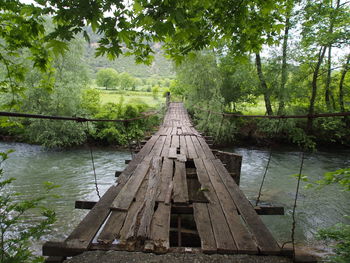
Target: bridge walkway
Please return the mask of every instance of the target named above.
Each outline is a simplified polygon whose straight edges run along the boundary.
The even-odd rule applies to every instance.
[[[202,135],[193,127],[187,112],[182,103],[170,103],[163,124],[131,161],[119,177],[116,183],[111,186],[64,242],[46,242],[43,247],[43,255],[64,257],[73,256],[88,250],[120,250],[165,253],[182,249],[187,252],[194,250],[206,253],[233,253],[275,255],[282,255],[282,250],[253,207],[224,165],[213,153]]]

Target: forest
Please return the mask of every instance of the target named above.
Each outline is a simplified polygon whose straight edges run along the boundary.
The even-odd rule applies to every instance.
[[[158,2],[163,6],[156,11],[147,2],[137,1],[127,11],[116,5],[115,17],[103,16],[113,5],[113,1],[106,1],[107,10],[95,6],[86,7],[80,3],[67,9],[56,12],[51,8],[62,5],[55,1],[38,1],[35,5],[14,1],[2,3],[1,32],[1,110],[51,115],[117,118],[132,117],[160,103],[163,93],[170,90],[174,100],[184,100],[199,129],[215,137],[216,144],[238,143],[269,144],[271,140],[313,148],[318,144],[349,145],[349,117],[270,120],[226,117],[217,113],[228,113],[274,115],[312,115],[316,113],[346,112],[350,102],[349,51],[349,3],[338,1],[268,1],[236,6],[236,11],[232,13],[220,3],[174,3],[175,10],[170,10],[166,3]],[[97,143],[123,145],[125,141],[119,131],[123,127],[98,127],[94,125],[88,132],[83,126],[72,122],[62,126],[60,122],[0,118],[0,128],[3,137],[40,144],[50,147],[63,147],[82,144],[89,138]],[[129,103],[122,94],[132,94],[128,91],[144,92],[145,97],[136,97]],[[141,128],[131,128],[134,138],[157,123],[153,122]],[[124,22],[129,13],[133,11],[134,21]],[[223,10],[226,18],[222,20],[217,10]],[[147,97],[159,98],[159,103],[149,101]],[[137,27],[145,27],[144,31],[138,33]],[[114,90],[119,96],[109,97]],[[218,29],[212,32],[210,26]],[[112,91],[106,94],[103,89]]]

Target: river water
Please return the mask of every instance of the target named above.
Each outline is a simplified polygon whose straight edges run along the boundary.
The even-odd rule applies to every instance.
[[[18,178],[11,186],[9,191],[22,193],[22,195],[13,197],[20,199],[45,194],[43,183],[49,181],[61,186],[53,190],[53,194],[61,195],[59,198],[49,196],[46,200],[46,205],[55,209],[57,216],[57,221],[49,235],[36,244],[37,249],[46,240],[63,240],[80,221],[87,212],[83,210],[74,209],[74,200],[97,200],[89,148],[85,148],[61,151],[47,150],[39,146],[17,143],[8,143],[0,142],[0,151],[11,149],[16,150],[4,164],[5,175]],[[350,223],[343,215],[350,215],[350,193],[342,191],[337,185],[327,186],[321,189],[304,189],[305,183],[303,183],[298,200],[296,238],[299,243],[315,245],[315,234],[319,229],[331,226],[339,222]],[[297,179],[290,175],[298,174],[300,162],[300,152],[289,149],[272,151],[272,158],[262,193],[261,202],[271,204],[285,206],[286,216],[261,216],[278,241],[283,242],[290,240],[291,215]],[[243,155],[241,179],[241,187],[250,200],[256,199],[257,194],[269,153],[266,149],[248,148],[225,149]],[[341,168],[350,167],[350,150],[341,150],[337,151],[319,151],[305,156],[303,175],[308,175],[311,181],[319,180],[326,171],[331,171]],[[130,159],[130,152],[112,149],[93,149],[99,191],[103,194],[115,180],[114,174],[116,170],[122,170],[125,166],[124,159]],[[40,219],[40,214],[34,212],[27,217],[32,221]]]

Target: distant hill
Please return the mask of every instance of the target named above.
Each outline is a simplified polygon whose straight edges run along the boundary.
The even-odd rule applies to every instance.
[[[139,78],[159,77],[164,78],[172,78],[175,74],[172,70],[172,62],[164,57],[161,48],[161,43],[153,43],[155,52],[153,64],[149,66],[141,64],[136,64],[132,56],[121,56],[113,61],[105,57],[95,57],[95,50],[98,45],[99,36],[91,31],[91,29],[87,29],[90,36],[90,43],[86,47],[85,60],[92,74],[95,74],[99,69],[108,67],[116,69],[119,72],[127,72],[132,75]]]

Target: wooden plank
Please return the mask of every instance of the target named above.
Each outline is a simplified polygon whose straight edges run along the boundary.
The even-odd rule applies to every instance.
[[[155,135],[151,137],[151,138],[140,151],[140,152],[136,154],[136,155],[131,161],[129,164],[124,170],[121,175],[128,177],[134,172],[136,168],[141,162],[151,151],[154,145],[158,139],[159,135]]]
[[[173,173],[173,160],[166,158],[164,158],[164,159],[161,172],[160,175],[161,179],[161,183],[159,185],[159,189],[156,200],[159,202],[165,202],[165,198],[167,193],[168,193],[168,188],[171,181],[172,183]]]
[[[187,147],[188,156],[187,157],[191,159],[199,158],[198,157],[198,156],[192,141],[190,136],[185,136],[186,143]]]
[[[164,253],[168,251],[170,246],[169,239],[170,218],[171,206],[166,205],[162,203],[158,203],[158,205],[157,209],[154,214],[151,225],[151,240],[154,242],[155,252],[160,253]]]
[[[110,187],[107,191],[101,198],[98,202],[78,225],[68,237],[65,241],[65,243],[71,250],[76,251],[83,251],[87,249],[100,227],[104,222],[110,212],[109,208],[112,202],[115,198],[124,184],[123,179],[126,179],[121,177],[120,185]],[[61,254],[56,256],[62,256]]]
[[[212,159],[210,160],[216,159],[216,158],[212,152],[210,148],[206,142],[203,137],[199,136],[197,136],[198,139],[201,145],[204,150],[207,159]]]
[[[169,149],[168,157],[167,155],[167,157],[171,159],[177,159],[177,149],[172,147]]]
[[[110,208],[116,210],[127,211],[129,208],[142,182],[150,167],[149,162],[145,161],[138,165],[133,175],[128,181],[125,185],[120,192],[120,193],[115,199],[112,204]]]
[[[166,136],[159,136],[159,137],[154,146],[152,150],[149,154],[153,156],[160,156],[165,142],[166,140]]]
[[[116,239],[119,237],[119,233],[124,223],[127,213],[128,212],[116,211],[112,211],[110,216],[107,221],[102,231],[99,235],[97,239],[98,242],[104,244],[110,244]]]
[[[188,203],[189,199],[188,194],[187,182],[186,177],[186,172],[185,163],[177,161],[175,161],[175,169],[173,181],[173,202],[176,203]]]
[[[177,161],[185,163],[187,160],[186,155],[180,154],[178,154],[177,157]]]
[[[137,229],[140,223],[140,219],[142,215],[144,202],[148,186],[148,176],[146,176],[141,185],[135,197],[134,201],[128,210],[126,218],[122,227],[120,231],[119,238],[119,242],[120,240],[119,246],[121,249],[125,249],[131,251],[135,248],[133,241],[137,231]],[[132,242],[128,242],[129,239]]]
[[[194,219],[196,223],[196,225],[201,241],[201,246],[203,253],[216,253],[217,249],[214,235],[209,214],[207,205],[203,203],[194,203],[193,206],[193,211]]]
[[[198,179],[202,186],[203,192],[209,202],[208,207],[209,212],[215,238],[218,252],[231,253],[237,253],[237,248],[235,244],[231,233],[224,214],[222,210],[218,199],[216,195],[207,173],[206,169],[201,159],[193,159],[197,170]]]
[[[199,158],[204,159],[202,160],[206,159],[206,155],[202,147],[197,138],[197,136],[191,136],[191,139],[196,150],[198,157]]]
[[[76,201],[75,202],[75,208],[78,209],[92,209],[95,205],[98,202],[94,201],[82,201],[78,200]]]
[[[235,204],[246,223],[250,231],[254,236],[257,242],[259,249],[262,254],[279,254],[281,250],[278,244],[260,218],[255,211],[252,205],[244,195],[222,164],[219,160],[212,160],[213,164],[227,189],[231,196]]]
[[[183,155],[188,156],[187,150],[186,139],[185,141],[185,136],[181,136],[179,137],[180,141],[180,153]]]
[[[162,151],[161,156],[166,157],[167,157],[169,153],[169,149],[171,144],[171,135],[167,135]]]
[[[210,180],[214,190],[215,191],[219,201],[229,227],[237,248],[237,253],[253,254],[257,254],[258,250],[257,246],[254,241],[252,236],[249,232],[247,228],[242,223],[240,218],[236,207],[231,197],[212,163],[210,160],[202,160],[205,166]]]
[[[160,181],[160,176],[159,176],[161,169],[161,157],[153,157],[148,177],[148,186],[147,191],[145,197],[145,201],[143,205],[144,206],[143,211],[144,211],[141,217],[140,221],[140,225],[138,229],[137,236],[139,240],[143,241],[150,238],[150,234],[151,222],[154,211],[156,199],[158,193]]]
[[[180,141],[179,137],[181,137],[177,135],[173,135],[172,138],[171,144],[171,148],[180,148]]]

